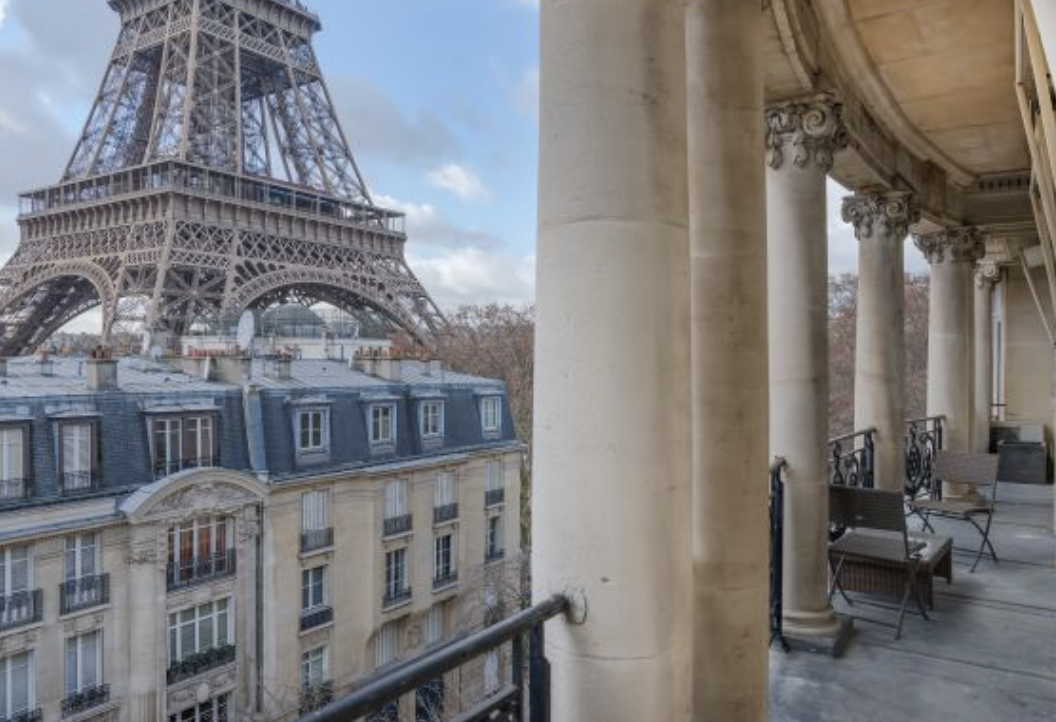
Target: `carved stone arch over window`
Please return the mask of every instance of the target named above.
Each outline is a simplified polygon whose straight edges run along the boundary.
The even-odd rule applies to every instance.
[[[192,470],[174,474],[138,490],[120,506],[120,510],[133,525],[149,523],[171,523],[204,516],[232,516],[249,506],[266,503],[268,494],[267,486],[253,476],[241,472],[213,468]]]

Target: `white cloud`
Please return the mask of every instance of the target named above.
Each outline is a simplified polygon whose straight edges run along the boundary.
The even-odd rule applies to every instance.
[[[411,255],[409,261],[416,274],[439,305],[446,309],[452,309],[464,304],[494,302],[520,304],[533,301],[535,293],[535,256],[520,256],[503,252],[489,252],[478,248],[464,247],[432,258],[424,258]]]
[[[540,6],[540,0],[514,0],[515,4],[533,9],[538,10]]]
[[[0,27],[2,27],[6,18],[8,9],[8,0],[0,0]]]
[[[484,200],[490,197],[490,192],[470,166],[453,163],[449,163],[429,172],[426,177],[427,181],[434,186],[448,191],[454,194],[464,201]]]

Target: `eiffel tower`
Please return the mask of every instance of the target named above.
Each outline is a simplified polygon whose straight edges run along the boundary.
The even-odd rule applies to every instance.
[[[443,317],[406,262],[404,216],[374,204],[339,122],[312,45],[312,36],[322,28],[319,17],[297,0],[107,0],[121,18],[121,31],[93,107],[60,184],[21,195],[20,205],[21,246],[0,273],[0,355],[31,353],[70,320],[95,307],[102,309],[104,344],[116,328],[143,327],[157,344],[256,309],[284,302],[325,303],[405,332],[424,345],[443,322]]]

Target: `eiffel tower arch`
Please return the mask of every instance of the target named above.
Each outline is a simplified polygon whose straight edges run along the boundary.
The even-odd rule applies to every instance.
[[[181,336],[195,327],[278,302],[327,303],[357,315],[367,314],[427,345],[444,318],[406,262],[404,216],[374,204],[338,119],[312,45],[321,20],[297,0],[107,0],[121,18],[121,30],[92,109],[60,183],[20,196],[20,247],[0,273],[0,355],[17,355],[31,352],[70,320],[93,308],[102,309],[104,341],[118,324],[137,324],[162,337]]]

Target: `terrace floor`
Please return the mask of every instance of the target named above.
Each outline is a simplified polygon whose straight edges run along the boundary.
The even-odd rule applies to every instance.
[[[1001,561],[997,566],[984,558],[975,574],[969,574],[971,555],[955,551],[954,584],[936,579],[936,608],[929,621],[908,614],[901,641],[896,641],[890,628],[855,621],[855,636],[841,659],[801,652],[771,651],[771,722],[1056,722],[1056,541],[1053,534],[1053,487],[1002,484],[991,538]],[[953,536],[955,547],[977,546],[979,537],[967,523],[933,521],[938,533]],[[893,619],[895,615],[887,610],[856,605],[853,614]]]

